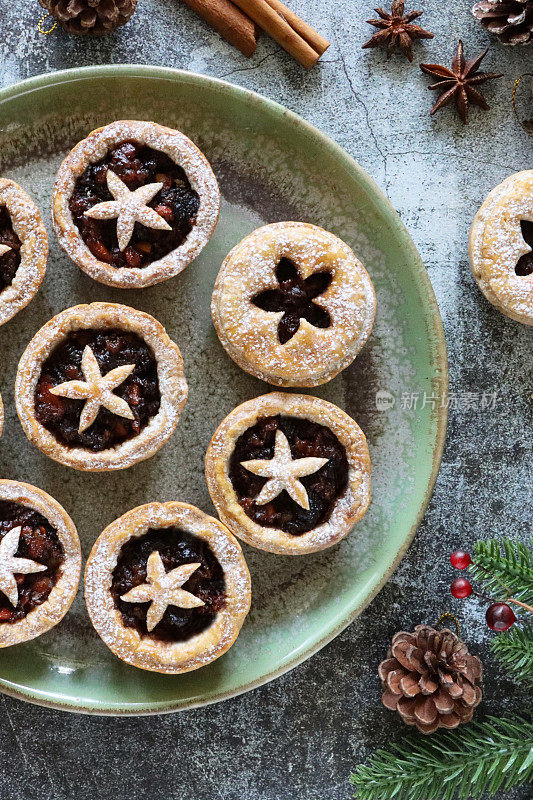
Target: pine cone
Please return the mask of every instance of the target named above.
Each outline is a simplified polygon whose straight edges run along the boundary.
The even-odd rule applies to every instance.
[[[63,27],[68,33],[81,34],[101,35],[111,32],[128,21],[135,11],[137,0],[39,0],[41,6],[47,10]]]
[[[478,684],[482,677],[482,665],[478,658],[469,654],[467,646],[449,629],[438,630],[426,625],[418,625],[413,633],[400,631],[394,637],[386,659],[379,665],[378,672],[384,690],[382,701],[385,707],[398,712],[406,724],[415,726],[424,734],[434,733],[439,727],[450,729],[472,719],[474,708],[481,702],[482,692]]]
[[[498,36],[502,43],[507,45],[528,44],[533,41],[533,0],[482,0],[474,5],[472,9],[473,14],[489,32]]]

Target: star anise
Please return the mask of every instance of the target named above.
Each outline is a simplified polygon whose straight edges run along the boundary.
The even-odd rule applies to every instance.
[[[437,91],[441,94],[430,112],[432,116],[436,111],[454,101],[460,117],[464,124],[468,124],[468,113],[470,105],[476,105],[487,111],[490,108],[483,95],[476,87],[489,80],[502,77],[502,73],[492,73],[478,72],[479,65],[487,52],[488,48],[476,57],[469,60],[465,60],[462,41],[459,41],[457,52],[453,58],[451,70],[444,66],[437,64],[420,64],[421,71],[433,77],[439,79],[437,83],[430,85],[428,89]]]
[[[414,20],[422,15],[423,11],[411,11],[404,15],[405,0],[393,0],[390,13],[381,8],[374,9],[379,16],[380,20],[367,20],[368,24],[380,29],[362,47],[362,49],[387,45],[387,57],[398,48],[406,55],[409,60],[413,61],[412,44],[415,39],[431,39],[435,35],[417,25],[411,24]]]

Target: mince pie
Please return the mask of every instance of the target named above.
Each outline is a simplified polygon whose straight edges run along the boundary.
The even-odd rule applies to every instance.
[[[314,386],[327,382],[351,363],[369,336],[375,315],[376,301],[374,290],[367,272],[348,246],[334,235],[316,226],[299,222],[281,222],[260,227],[234,247],[224,261],[216,281],[211,306],[213,321],[220,340],[227,353],[242,369],[263,380],[279,386],[295,387]]]
[[[370,501],[370,458],[365,436],[354,420],[333,404],[311,396],[274,392],[243,403],[229,414],[213,436],[206,455],[206,478],[210,494],[221,520],[242,540],[261,549],[282,554],[297,555],[317,551],[333,545],[346,535],[365,514]]]
[[[58,314],[36,334],[26,349],[19,364],[16,382],[17,411],[26,435],[47,455],[65,465],[89,472],[122,469],[150,457],[164,444],[174,431],[187,398],[187,388],[180,351],[160,324],[147,314],[113,302],[74,306]]]
[[[48,253],[48,244],[47,235],[38,208],[26,192],[14,181],[0,178],[0,325],[4,324],[28,304],[37,292],[45,276]]]
[[[469,256],[472,270],[480,289],[488,300],[500,311],[513,319],[528,325],[533,325],[533,170],[527,170],[510,176],[490,192],[477,213],[471,226],[469,240]]]
[[[57,624],[67,612],[76,594],[81,570],[81,550],[76,528],[65,510],[51,497],[40,489],[18,481],[0,480],[0,647],[7,647],[37,637]]]
[[[96,130],[75,146],[62,163],[57,175],[53,198],[53,225],[61,245],[70,258],[86,273],[101,283],[121,288],[139,288],[153,285],[177,275],[197,256],[209,240],[217,223],[220,206],[220,193],[214,173],[204,155],[188,137],[178,131],[150,122],[122,120],[114,122]]]
[[[123,661],[140,668],[163,673],[182,673],[202,667],[225,653],[235,641],[250,607],[250,576],[239,544],[223,524],[193,506],[178,502],[145,504],[128,512],[108,526],[98,538],[88,559],[85,576],[85,598],[92,623],[107,646]]]

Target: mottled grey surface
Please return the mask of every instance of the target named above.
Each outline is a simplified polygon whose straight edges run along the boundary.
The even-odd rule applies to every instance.
[[[447,444],[435,493],[413,546],[395,575],[358,621],[315,657],[274,683],[220,705],[171,716],[136,719],[92,718],[45,710],[3,697],[0,800],[66,800],[74,797],[125,800],[155,796],[168,800],[327,800],[349,797],[348,770],[377,747],[405,735],[401,722],[380,707],[375,670],[392,633],[425,620],[431,622],[445,609],[460,613],[465,637],[485,658],[487,677],[483,712],[499,713],[523,707],[527,696],[500,673],[488,650],[489,634],[477,603],[452,601],[447,590],[453,574],[446,558],[452,549],[484,536],[523,533],[531,526],[531,332],[495,312],[478,292],[467,265],[466,240],[469,223],[485,194],[508,174],[531,166],[531,142],[513,120],[509,102],[514,78],[533,66],[533,49],[509,49],[493,43],[485,68],[505,73],[505,78],[486,87],[491,112],[474,111],[466,129],[448,109],[433,119],[428,116],[431,99],[417,61],[449,61],[460,35],[470,55],[486,47],[490,38],[469,15],[469,0],[426,0],[423,23],[437,34],[434,40],[417,46],[413,66],[399,55],[387,62],[382,51],[359,50],[370,29],[363,21],[371,16],[372,2],[293,0],[290,4],[333,41],[320,66],[306,73],[264,36],[252,61],[242,58],[176,0],[140,0],[138,12],[126,28],[100,41],[80,40],[57,32],[46,38],[36,32],[40,11],[36,1],[15,0],[0,9],[0,82],[5,85],[39,73],[87,64],[137,62],[179,67],[223,78],[268,95],[304,116],[342,144],[380,184],[401,214],[424,258],[443,314],[449,352],[452,389],[458,406],[451,410]],[[528,787],[499,795],[500,800],[524,800],[531,795]],[[481,392],[497,392],[495,409],[480,409]]]

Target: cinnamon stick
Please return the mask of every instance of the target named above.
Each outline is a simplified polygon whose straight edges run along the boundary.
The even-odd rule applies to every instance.
[[[320,57],[320,53],[311,46],[289,23],[286,19],[282,16],[265,0],[234,0],[236,5],[265,31],[300,63],[307,68],[311,68]]]
[[[241,51],[244,55],[250,57],[255,53],[258,30],[253,20],[230,0],[184,0],[182,1],[214,28],[231,44]]]
[[[330,42],[322,36],[303,20],[281,2],[281,0],[266,0],[267,3],[290,24],[293,29],[321,56],[330,47]]]

